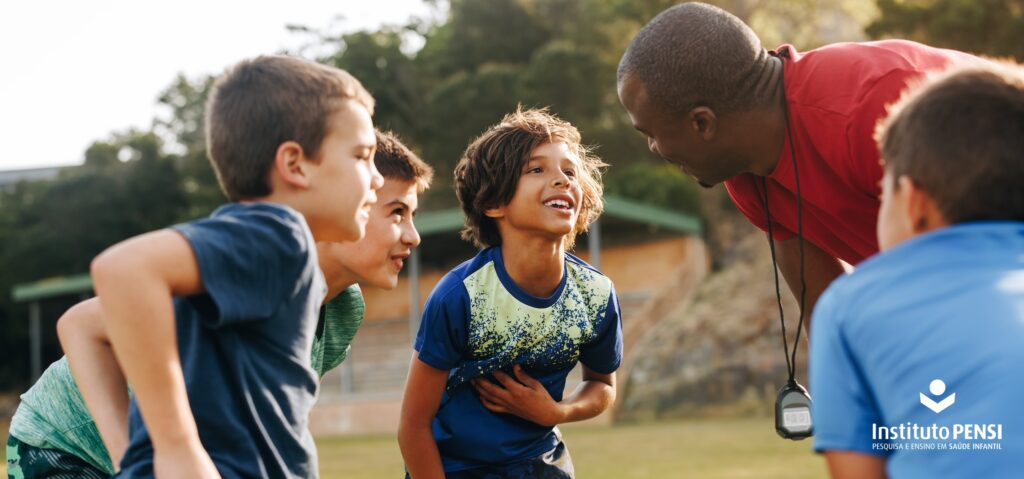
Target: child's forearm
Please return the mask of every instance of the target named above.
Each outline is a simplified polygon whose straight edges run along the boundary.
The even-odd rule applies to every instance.
[[[448,371],[434,368],[419,360],[418,352],[411,360],[409,373],[403,398],[398,437],[400,449],[411,479],[444,479],[443,466],[438,448],[432,433],[432,422],[438,410],[448,376]]]
[[[60,319],[57,325],[58,337],[67,356],[68,364],[76,384],[95,423],[116,471],[127,447],[128,439],[128,427],[127,422],[129,402],[127,383],[116,361],[103,325],[99,299],[93,298],[72,307]]]
[[[407,427],[403,424],[399,429],[398,439],[402,456],[411,478],[416,479],[444,479],[444,472],[439,452],[430,427],[419,427],[411,426]]]
[[[99,297],[108,336],[125,376],[132,386],[156,453],[201,449],[197,428],[189,406],[177,347],[172,295],[180,290],[200,290],[198,270],[190,248],[183,238],[172,232],[157,232],[124,242],[105,252],[93,262],[91,270],[95,289]]]
[[[616,394],[613,380],[611,384],[595,379],[583,381],[571,395],[560,402],[560,406],[562,418],[559,423],[580,421],[596,417],[609,408],[614,402]]]

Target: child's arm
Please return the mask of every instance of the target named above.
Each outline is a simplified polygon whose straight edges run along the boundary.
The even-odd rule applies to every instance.
[[[128,445],[128,414],[129,400],[127,384],[114,356],[103,322],[100,302],[97,297],[76,304],[60,318],[57,324],[58,336],[68,359],[68,364],[76,384],[95,423],[116,471]]]
[[[543,426],[554,426],[562,423],[586,420],[597,416],[607,409],[615,401],[615,373],[600,374],[583,365],[583,381],[571,395],[560,402],[555,402],[542,383],[525,373],[519,365],[515,365],[513,371],[516,379],[500,371],[494,373],[494,377],[500,382],[501,387],[485,379],[474,379],[473,384],[486,408],[492,412],[512,414]]]
[[[402,403],[398,439],[401,452],[411,479],[444,479],[444,473],[440,456],[432,432],[432,423],[438,409],[448,377],[449,372],[432,367],[421,361],[417,352],[412,359]]]
[[[148,429],[154,450],[154,471],[158,477],[219,477],[218,472],[201,444],[196,424],[189,405],[178,351],[172,297],[199,294],[203,289],[196,259],[190,245],[182,235],[169,230],[162,230],[127,240],[106,250],[92,262],[91,271],[95,289],[100,301],[109,339],[125,377],[132,384],[138,406]]]

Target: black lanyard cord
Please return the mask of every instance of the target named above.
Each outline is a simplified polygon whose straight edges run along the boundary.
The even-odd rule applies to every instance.
[[[807,288],[805,273],[805,260],[802,221],[802,199],[796,155],[788,112],[788,106],[783,89],[783,108],[790,153],[795,181],[797,201],[797,235],[799,243],[800,281],[800,296],[798,329],[796,333],[793,349],[790,354],[780,290],[775,244],[772,229],[772,220],[769,208],[768,193],[768,185],[765,177],[761,176],[764,206],[766,215],[767,229],[773,267],[775,287],[782,331],[782,337],[787,367],[789,385],[795,385],[796,357],[805,315],[805,304]],[[784,71],[783,69],[782,78],[784,86]]]

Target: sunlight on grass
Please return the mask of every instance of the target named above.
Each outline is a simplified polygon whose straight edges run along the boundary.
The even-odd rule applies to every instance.
[[[824,460],[810,451],[811,441],[793,442],[781,439],[775,433],[770,418],[731,420],[701,420],[606,427],[570,427],[562,429],[579,477],[583,479],[608,479],[696,477],[707,478],[827,478]],[[402,477],[403,470],[396,440],[390,436],[328,438],[318,440],[321,474],[324,479],[340,478],[371,479]]]
[[[562,430],[580,479],[623,479],[696,477],[712,479],[773,478],[806,479],[827,477],[824,460],[810,451],[811,441],[793,442],[776,437],[770,418],[757,419],[698,420],[603,427],[567,427]],[[403,477],[403,467],[396,440],[390,435],[321,438],[317,440],[322,479],[379,479]],[[6,424],[0,422],[0,432],[6,440]],[[3,469],[2,477],[6,477],[6,461]]]

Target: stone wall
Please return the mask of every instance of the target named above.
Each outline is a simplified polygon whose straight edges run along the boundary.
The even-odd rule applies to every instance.
[[[627,385],[617,405],[617,419],[646,419],[666,417],[716,416],[772,413],[777,389],[783,385],[787,377],[770,256],[765,235],[751,227],[746,229],[728,249],[729,260],[698,286],[691,300],[682,297],[667,314],[656,329],[644,337],[635,348]],[[797,304],[780,278],[789,334],[794,334],[797,322]],[[806,380],[806,336],[802,336],[798,360],[798,379]]]

